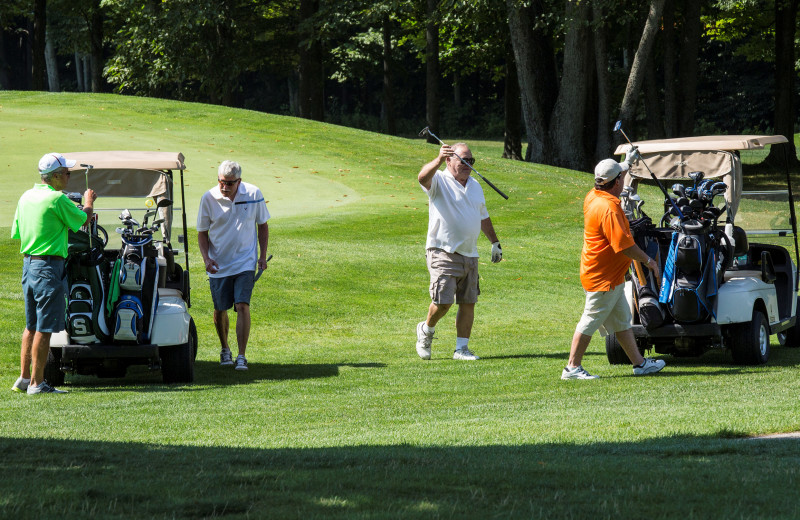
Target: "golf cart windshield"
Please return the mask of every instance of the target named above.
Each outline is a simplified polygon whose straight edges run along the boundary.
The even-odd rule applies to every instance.
[[[703,136],[634,142],[633,146],[637,147],[643,159],[632,166],[625,180],[625,184],[634,187],[634,192],[641,179],[652,179],[648,166],[657,179],[665,181],[690,180],[689,172],[702,171],[705,178],[718,178],[728,186],[724,196],[730,218],[735,219],[742,192],[742,169],[739,150],[759,150],[769,145],[789,142],[783,135],[724,135],[722,136]],[[614,155],[624,155],[630,148],[631,144],[625,143],[617,147]]]

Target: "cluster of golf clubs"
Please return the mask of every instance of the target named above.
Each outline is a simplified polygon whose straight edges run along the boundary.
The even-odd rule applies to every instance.
[[[115,231],[123,236],[122,237],[128,240],[135,238],[147,238],[145,242],[152,239],[152,235],[164,221],[164,219],[158,219],[153,221],[152,225],[148,226],[147,220],[151,216],[155,215],[157,211],[150,211],[145,214],[144,223],[141,227],[138,221],[134,219],[128,209],[124,209],[120,214],[118,218],[121,220],[124,227],[117,227]]]
[[[724,193],[727,189],[727,184],[713,179],[704,179],[703,172],[698,171],[689,173],[694,185],[688,188],[682,184],[677,183],[672,186],[672,191],[678,198],[672,198],[672,206],[678,208],[684,219],[692,219],[702,222],[714,223],[725,209],[714,206],[713,202],[715,197]],[[679,216],[673,209],[667,206],[668,212],[675,216]]]
[[[646,216],[641,209],[644,203],[638,194],[633,191],[633,187],[629,185],[626,185],[620,195],[621,206],[628,220],[635,220]]]

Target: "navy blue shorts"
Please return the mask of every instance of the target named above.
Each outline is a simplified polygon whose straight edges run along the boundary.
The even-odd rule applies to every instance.
[[[65,329],[65,320],[67,284],[64,259],[49,257],[45,259],[33,258],[26,256],[23,261],[22,287],[25,306],[26,329],[46,333],[56,333]]]
[[[209,277],[210,287],[214,309],[218,311],[228,310],[237,303],[245,303],[249,305],[254,284],[255,271],[246,271],[238,274],[225,277]]]

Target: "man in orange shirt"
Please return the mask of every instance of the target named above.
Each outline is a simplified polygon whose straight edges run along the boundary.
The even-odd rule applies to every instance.
[[[587,195],[584,202],[584,244],[581,257],[580,274],[581,282],[586,294],[585,308],[572,340],[569,360],[561,375],[561,379],[597,379],[581,367],[581,361],[595,331],[600,330],[601,334],[615,333],[619,343],[632,362],[634,375],[644,375],[659,372],[665,365],[664,361],[644,358],[637,347],[631,326],[632,317],[624,292],[624,278],[632,260],[640,262],[648,267],[656,278],[659,274],[659,265],[634,243],[628,221],[621,207],[619,197],[623,188],[623,173],[630,168],[631,161],[638,159],[638,151],[632,150],[621,164],[612,159],[602,160],[595,168],[595,186]]]

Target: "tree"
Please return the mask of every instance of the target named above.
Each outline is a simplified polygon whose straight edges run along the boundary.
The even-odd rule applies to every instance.
[[[439,67],[439,47],[438,0],[427,0],[426,39],[426,52],[425,56],[426,72],[426,125],[436,134],[440,133],[439,91],[438,86],[440,78]],[[427,141],[432,144],[439,142],[428,134]]]
[[[32,86],[33,90],[46,90],[46,61],[45,57],[46,37],[46,0],[34,0],[33,21],[33,55],[32,78]]]
[[[774,133],[788,137],[790,153],[788,155],[793,166],[800,166],[794,143],[796,105],[794,101],[796,95],[795,82],[797,72],[795,68],[795,39],[798,9],[798,0],[775,0],[775,89],[774,118]],[[775,147],[771,147],[767,160],[782,163],[784,157],[775,157],[782,152]]]
[[[298,45],[299,52],[298,73],[298,88],[300,117],[321,121],[324,119],[324,81],[322,48],[321,43],[315,35],[316,31],[317,15],[320,5],[319,0],[299,0],[299,17],[300,21],[299,30],[300,41]]]

